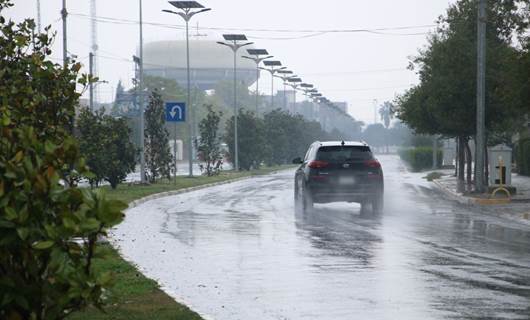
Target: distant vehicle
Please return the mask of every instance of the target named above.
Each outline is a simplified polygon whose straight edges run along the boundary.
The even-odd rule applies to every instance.
[[[384,204],[384,184],[383,171],[380,163],[373,155],[369,146],[363,142],[340,141],[336,142],[320,142],[316,141],[310,146],[303,160],[299,158],[294,159],[293,163],[300,164],[295,176],[295,208],[304,212],[313,209],[313,203],[352,202],[361,204],[361,212],[366,212],[370,206],[375,214],[382,212]]]

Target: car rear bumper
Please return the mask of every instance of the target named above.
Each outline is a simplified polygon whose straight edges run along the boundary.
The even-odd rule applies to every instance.
[[[343,202],[356,202],[360,203],[372,199],[377,196],[381,195],[381,192],[375,192],[371,193],[316,193],[312,195],[313,202],[318,203]]]
[[[314,202],[319,203],[340,202],[344,201],[349,202],[359,202],[368,201],[383,194],[383,186],[378,184],[374,184],[372,185],[368,185],[354,189],[347,190],[343,190],[335,188],[325,187],[326,188],[318,187],[310,187],[309,190],[312,198]]]

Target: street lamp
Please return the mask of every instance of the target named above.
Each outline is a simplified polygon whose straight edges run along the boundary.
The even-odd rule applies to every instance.
[[[195,109],[191,107],[191,95],[190,72],[189,35],[189,22],[194,15],[211,10],[210,8],[206,8],[197,2],[195,1],[169,1],[169,4],[180,10],[179,12],[168,10],[161,10],[164,12],[177,15],[183,18],[186,24],[186,50],[187,72],[187,107],[191,112],[192,117],[189,123],[189,176],[193,178],[193,134],[195,130]]]
[[[223,45],[228,47],[233,50],[234,56],[234,69],[233,73],[234,97],[234,140],[235,147],[234,164],[234,168],[237,172],[239,170],[238,149],[238,127],[237,122],[238,118],[237,101],[237,73],[236,75],[237,67],[236,63],[237,59],[237,51],[242,47],[247,46],[253,44],[252,42],[239,43],[239,41],[247,41],[246,35],[240,34],[224,34],[223,37],[226,42],[217,42],[218,44]]]
[[[280,78],[283,82],[284,88],[284,109],[288,110],[287,109],[287,104],[286,87],[288,83],[287,80],[290,78],[295,76],[292,71],[288,70],[280,70],[276,73],[278,73],[278,75],[274,77]]]
[[[274,57],[270,55],[269,56],[267,50],[263,49],[247,49],[247,53],[253,57],[246,56],[242,56],[243,58],[253,60],[256,64],[256,71],[257,69],[256,78],[256,115],[258,115],[259,101],[259,70],[260,70],[259,66],[261,62],[267,59],[272,58]]]
[[[311,94],[319,93],[318,92],[318,90],[314,88],[312,88],[308,90],[303,91],[305,92],[303,93],[307,96],[305,97],[311,98]]]
[[[270,61],[265,61],[263,62],[265,66],[269,67],[271,68],[259,68],[262,70],[268,71],[271,75],[271,109],[274,109],[274,76],[279,70],[283,70],[287,68],[285,67],[281,67],[281,62],[276,60],[272,61],[268,60]]]
[[[292,77],[288,79],[288,81],[289,85],[293,88],[294,92],[294,98],[293,109],[293,113],[295,113],[296,109],[296,91],[297,89],[301,82],[302,84],[302,79],[297,77]]]

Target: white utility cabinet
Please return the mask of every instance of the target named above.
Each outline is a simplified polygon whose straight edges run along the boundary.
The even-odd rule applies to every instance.
[[[490,186],[497,186],[501,185],[506,186],[511,186],[512,164],[512,149],[505,145],[498,145],[488,149],[489,165],[489,182]],[[500,168],[502,163],[502,169]]]

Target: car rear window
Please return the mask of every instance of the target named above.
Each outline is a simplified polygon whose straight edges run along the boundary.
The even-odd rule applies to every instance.
[[[368,160],[373,158],[370,148],[367,146],[327,146],[323,147],[320,147],[317,153],[317,160],[325,161],[332,163],[342,163],[351,161]]]

